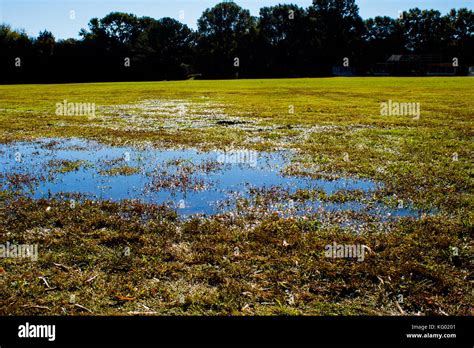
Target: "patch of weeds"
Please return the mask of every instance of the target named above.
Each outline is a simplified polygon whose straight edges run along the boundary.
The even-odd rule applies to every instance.
[[[106,176],[130,176],[136,174],[140,172],[140,170],[138,167],[134,167],[125,165],[126,166],[115,167],[105,170],[103,170],[99,171],[100,174]]]
[[[61,159],[62,160],[50,160],[47,164],[50,169],[50,171],[49,169],[50,175],[59,174],[63,174],[71,172],[77,171],[88,164],[88,162],[80,160],[73,161]],[[57,145],[56,143],[55,146]]]

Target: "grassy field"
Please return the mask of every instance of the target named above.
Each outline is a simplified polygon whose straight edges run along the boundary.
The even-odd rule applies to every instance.
[[[354,315],[405,314],[472,315],[472,276],[473,190],[474,80],[469,78],[337,78],[330,79],[245,80],[0,86],[0,142],[5,143],[42,137],[77,137],[93,139],[112,145],[130,145],[151,144],[159,148],[196,147],[203,150],[236,148],[259,150],[292,149],[296,151],[294,174],[301,174],[310,169],[313,177],[349,177],[370,178],[384,183],[384,187],[374,193],[374,198],[394,205],[400,199],[417,209],[433,212],[417,218],[404,218],[390,224],[389,232],[375,224],[359,234],[350,233],[339,225],[318,225],[318,215],[302,218],[268,215],[263,218],[219,216],[181,220],[169,209],[132,202],[84,202],[71,209],[67,202],[14,196],[7,190],[0,191],[5,203],[0,212],[0,242],[39,243],[41,250],[38,262],[0,258],[0,314],[76,315],[81,314],[222,314],[245,315],[257,314]],[[364,262],[324,258],[324,246],[335,241],[347,244],[363,243],[370,250]],[[420,115],[381,116],[381,102],[420,103]],[[58,115],[56,103],[95,103],[95,115]],[[131,253],[124,257],[123,248],[130,247]]]

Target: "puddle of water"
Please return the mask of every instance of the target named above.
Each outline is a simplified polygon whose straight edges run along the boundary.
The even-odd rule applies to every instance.
[[[370,180],[342,179],[330,181],[283,175],[282,171],[290,162],[292,155],[288,152],[274,152],[270,153],[246,151],[224,152],[200,152],[194,149],[176,150],[160,150],[152,148],[114,147],[106,146],[93,141],[77,139],[44,139],[32,142],[20,142],[0,145],[0,185],[12,188],[12,176],[23,175],[37,179],[30,194],[35,198],[48,198],[55,195],[70,194],[80,194],[87,198],[117,201],[128,199],[137,199],[146,203],[167,204],[183,215],[200,214],[211,215],[235,208],[236,198],[253,198],[251,192],[258,190],[269,190],[276,189],[292,194],[299,190],[323,190],[328,195],[341,189],[370,191],[376,189],[380,186]],[[329,210],[350,210],[359,211],[365,208],[361,202],[348,202],[341,204],[313,201],[301,203],[286,200],[281,202],[271,202],[274,209],[289,208],[297,214],[304,214],[322,208]],[[411,209],[392,209],[378,206],[372,213],[389,214],[393,216],[406,216],[415,214]],[[123,175],[127,170],[130,175]]]

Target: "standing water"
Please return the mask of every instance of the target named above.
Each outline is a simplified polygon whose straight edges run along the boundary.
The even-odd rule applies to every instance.
[[[164,149],[105,146],[94,141],[75,139],[44,139],[30,142],[19,142],[0,145],[0,189],[9,189],[38,198],[65,197],[71,194],[78,194],[88,199],[119,201],[127,199],[136,199],[146,203],[166,204],[174,208],[182,215],[199,214],[210,215],[233,209],[238,199],[249,199],[256,196],[273,194],[272,207],[291,207],[300,214],[317,209],[342,210],[360,210],[365,207],[361,202],[331,203],[313,199],[298,205],[290,197],[300,190],[324,192],[327,196],[340,190],[361,190],[368,193],[381,186],[369,180],[346,178],[327,180],[285,175],[284,168],[291,162],[291,152],[265,152],[243,151],[223,152],[217,151],[203,152],[193,149]],[[383,208],[383,211],[398,216],[414,215],[413,211],[407,208],[396,209]]]

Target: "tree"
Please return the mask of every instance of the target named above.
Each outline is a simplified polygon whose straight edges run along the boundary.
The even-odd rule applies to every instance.
[[[448,35],[446,18],[442,17],[439,11],[433,10],[420,10],[419,8],[415,8],[403,13],[403,18],[400,20],[402,25],[405,36],[406,48],[412,52],[423,53],[441,52],[443,47],[446,47],[446,43]]]
[[[79,34],[83,37],[84,46],[82,52],[86,63],[93,71],[100,71],[101,79],[113,81],[119,79],[129,80],[134,78],[136,71],[139,67],[134,49],[136,45],[138,38],[142,30],[139,19],[135,15],[119,12],[113,12],[101,19],[94,18],[89,21],[89,31],[82,29]]]
[[[100,20],[96,18],[91,19],[89,23],[89,32],[83,29],[79,34],[87,40],[96,40],[103,44],[107,45],[109,47],[121,47],[121,48],[133,46],[140,32],[140,27],[138,18],[135,15],[118,12],[112,12]]]
[[[144,29],[138,40],[136,48],[141,64],[143,64],[149,75],[154,76],[160,79],[176,79],[185,77],[186,71],[183,70],[182,66],[191,64],[194,42],[194,36],[192,31],[185,25],[176,20],[169,18],[163,18],[157,21],[147,18],[140,19]]]
[[[341,65],[344,57],[354,64],[361,60],[362,36],[364,33],[364,25],[362,20],[358,13],[359,9],[354,0],[313,0],[313,5],[308,8],[309,24],[309,30],[313,39],[309,44],[312,49],[312,58],[319,67],[315,70],[321,74],[330,74],[332,65]]]
[[[34,75],[35,71],[34,66],[34,51],[32,41],[24,31],[18,30],[12,30],[10,26],[3,23],[0,27],[0,63],[2,67],[2,74],[0,74],[0,78],[2,82],[24,82],[27,77]]]
[[[258,22],[259,52],[259,64],[267,75],[274,76],[288,76],[304,74],[304,67],[308,64],[305,60],[307,19],[306,12],[301,8],[295,5],[279,5],[271,7],[265,7],[260,10],[260,17]]]
[[[40,32],[37,38],[34,43],[37,50],[37,53],[41,56],[45,57],[49,57],[53,55],[54,49],[54,48],[56,44],[55,38],[51,32],[45,30],[41,32]]]
[[[364,54],[366,66],[378,62],[385,61],[391,54],[401,54],[406,52],[403,31],[400,21],[394,19],[389,17],[380,17],[370,18],[365,21],[365,32],[363,38],[365,45]]]
[[[51,32],[44,30],[35,38],[29,38],[24,31],[11,29],[7,24],[0,25],[0,63],[3,68],[0,78],[2,82],[106,81],[131,80],[182,79],[195,72],[201,73],[207,78],[251,77],[332,76],[332,67],[346,63],[362,72],[369,71],[375,63],[383,62],[393,54],[429,55],[440,54],[442,67],[449,67],[450,62],[459,61],[458,73],[464,74],[469,66],[474,64],[474,12],[465,8],[454,10],[443,16],[439,11],[414,8],[404,12],[402,18],[378,17],[361,20],[355,0],[313,0],[313,4],[306,9],[291,4],[261,7],[259,19],[252,17],[249,12],[231,1],[226,1],[204,11],[198,22],[198,31],[194,32],[185,25],[171,18],[154,19],[150,17],[138,17],[132,14],[113,12],[100,19],[92,17],[87,28],[80,31],[81,40],[56,40]],[[421,66],[433,57],[405,57],[405,61]],[[416,65],[410,72],[419,73],[425,71]]]
[[[448,53],[450,57],[455,57],[459,58],[460,63],[463,67],[463,72],[466,72],[468,66],[474,65],[474,12],[465,8],[462,8],[458,10],[452,9],[446,17],[447,24],[449,28],[448,45]]]
[[[244,74],[252,69],[252,48],[255,41],[256,27],[255,19],[251,16],[249,11],[244,9],[232,2],[224,2],[204,11],[198,22],[198,45],[199,59],[198,64],[200,69],[209,77],[228,77],[233,76],[237,73]]]

